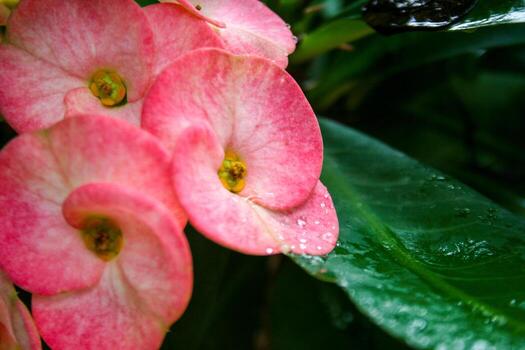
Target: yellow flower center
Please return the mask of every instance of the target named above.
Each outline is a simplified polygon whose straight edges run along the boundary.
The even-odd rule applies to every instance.
[[[11,9],[14,9],[18,4],[20,0],[0,0],[0,4],[5,6]]]
[[[240,192],[244,189],[245,185],[245,178],[247,174],[247,170],[246,165],[234,152],[227,151],[224,158],[222,165],[218,171],[218,175],[221,182],[225,188],[234,193]]]
[[[122,233],[119,227],[110,219],[102,217],[88,217],[83,223],[81,232],[83,240],[87,248],[96,254],[100,258],[105,261],[110,261],[118,255],[122,247],[123,241]]]
[[[92,77],[89,87],[94,96],[98,97],[103,105],[107,107],[115,106],[123,102],[126,96],[127,91],[124,82],[118,74],[114,72],[106,70],[98,70]]]

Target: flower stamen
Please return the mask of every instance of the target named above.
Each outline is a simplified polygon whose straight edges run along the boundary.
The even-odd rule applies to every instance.
[[[98,97],[103,105],[107,107],[113,107],[123,102],[126,96],[127,90],[123,81],[117,73],[106,70],[98,70],[92,77],[89,87],[94,96]]]
[[[83,240],[87,248],[96,254],[100,258],[105,261],[110,261],[118,255],[122,247],[123,241],[122,233],[119,227],[111,220],[107,218],[94,216],[92,217],[88,217],[83,223],[81,232]]]
[[[244,189],[245,185],[245,178],[247,174],[247,168],[245,164],[235,153],[231,151],[227,151],[225,154],[225,158],[218,172],[219,179],[225,188],[234,193],[240,192]]]

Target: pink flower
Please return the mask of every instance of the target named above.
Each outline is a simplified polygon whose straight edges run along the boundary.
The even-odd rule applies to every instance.
[[[33,293],[32,307],[35,320],[45,341],[54,349],[157,349],[172,323],[181,316],[189,300],[192,286],[192,263],[188,245],[182,230],[185,220],[170,184],[170,157],[158,141],[146,132],[118,119],[86,115],[67,119],[46,130],[17,137],[0,152],[0,215],[0,252],[2,268],[16,284]]]
[[[139,126],[143,98],[158,72],[173,59],[181,54],[198,47],[222,47],[221,43],[211,28],[179,7],[167,5],[155,5],[143,10],[133,0],[67,0],[22,0],[18,7],[11,15],[7,28],[8,45],[0,45],[0,112],[17,132],[29,132],[50,126],[67,115],[94,113],[115,116]]]
[[[158,137],[174,153],[173,172],[173,183],[182,205],[187,212],[191,223],[209,238],[225,246],[245,253],[262,255],[286,252],[320,255],[329,253],[336,244],[338,233],[338,220],[330,197],[326,189],[319,181],[322,164],[322,140],[316,117],[298,85],[285,71],[263,58],[234,56],[222,50],[206,49],[187,53],[160,75],[145,101],[143,113],[143,127]]]
[[[11,283],[4,274],[0,270],[0,349],[5,350],[14,350],[18,349],[25,350],[41,350],[41,345],[40,338],[31,316],[24,304],[18,299],[16,291]]]
[[[179,3],[192,13],[208,22],[213,26],[224,42],[225,48],[235,54],[252,54],[268,58],[284,68],[288,63],[288,55],[295,51],[296,39],[292,34],[289,27],[279,16],[274,13],[258,0],[160,0],[160,2]]]

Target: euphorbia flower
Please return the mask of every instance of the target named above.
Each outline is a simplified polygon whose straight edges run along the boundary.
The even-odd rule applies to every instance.
[[[338,221],[331,199],[326,189],[319,181],[322,164],[322,140],[316,117],[298,85],[285,71],[263,58],[232,55],[222,50],[196,50],[182,57],[160,75],[145,101],[143,113],[143,127],[158,137],[174,153],[173,170],[173,183],[182,204],[194,226],[209,238],[232,249],[251,254],[272,254],[282,252],[303,253],[319,255],[328,253],[335,245],[338,235]]]
[[[179,7],[158,4],[143,11],[133,0],[22,0],[10,17],[7,27],[8,45],[0,45],[0,112],[17,132],[29,132],[50,126],[67,115],[86,113],[95,113],[119,117],[139,126],[143,97],[157,74],[167,64],[181,54],[198,47],[222,47],[221,43],[211,28]]]
[[[183,218],[170,183],[170,157],[160,143],[145,131],[116,119],[87,115],[66,119],[46,130],[17,137],[0,152],[0,250],[2,268],[16,284],[33,293],[32,310],[38,327],[45,341],[54,349],[155,349],[159,347],[166,331],[185,309],[190,297],[192,285],[192,265],[188,244],[182,232]]]
[[[296,39],[291,32],[289,26],[276,14],[258,0],[160,0],[160,2],[179,3],[192,13],[206,21],[213,27],[223,40],[227,50],[237,54],[250,54],[262,56],[267,58],[284,68],[288,63],[288,55],[295,51]]]
[[[18,299],[16,291],[11,283],[4,274],[0,270],[0,349],[5,350],[41,350],[41,345],[40,338],[31,316],[24,304]]]

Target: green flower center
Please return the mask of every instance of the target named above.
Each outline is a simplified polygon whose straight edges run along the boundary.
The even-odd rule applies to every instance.
[[[121,77],[117,73],[105,70],[98,70],[92,77],[89,87],[94,96],[98,97],[103,105],[107,107],[112,107],[118,105],[124,101],[127,91],[126,87]]]
[[[84,222],[82,226],[81,232],[83,240],[87,248],[96,254],[100,258],[105,261],[110,261],[118,255],[122,247],[123,241],[122,233],[119,227],[110,219],[102,217],[88,217]]]

